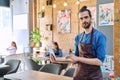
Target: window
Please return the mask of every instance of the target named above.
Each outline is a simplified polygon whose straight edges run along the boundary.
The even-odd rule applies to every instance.
[[[8,46],[9,45],[10,45],[12,38],[12,22],[11,13],[11,9],[7,7],[0,7],[0,51],[3,50],[5,50]]]

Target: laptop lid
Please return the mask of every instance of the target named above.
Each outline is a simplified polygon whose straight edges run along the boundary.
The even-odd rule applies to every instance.
[[[48,50],[50,53],[50,55],[51,53],[54,58],[56,61],[56,56],[54,52],[54,51],[51,46],[48,46]]]

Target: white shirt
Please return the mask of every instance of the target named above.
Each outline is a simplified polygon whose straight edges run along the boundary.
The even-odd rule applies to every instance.
[[[7,52],[8,50],[11,56],[11,54],[16,54],[16,49],[17,51],[16,47],[10,46],[12,47],[7,48]]]

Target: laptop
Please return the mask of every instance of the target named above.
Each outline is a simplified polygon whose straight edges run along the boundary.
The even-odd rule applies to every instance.
[[[48,46],[48,51],[51,55],[52,54],[53,57],[56,61],[56,56],[54,52],[54,51],[51,46]]]

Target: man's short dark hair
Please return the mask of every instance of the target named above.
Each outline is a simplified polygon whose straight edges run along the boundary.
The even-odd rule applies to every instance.
[[[85,11],[88,11],[90,17],[92,17],[91,12],[88,8],[87,10],[87,6],[83,6],[79,11],[78,14]]]

